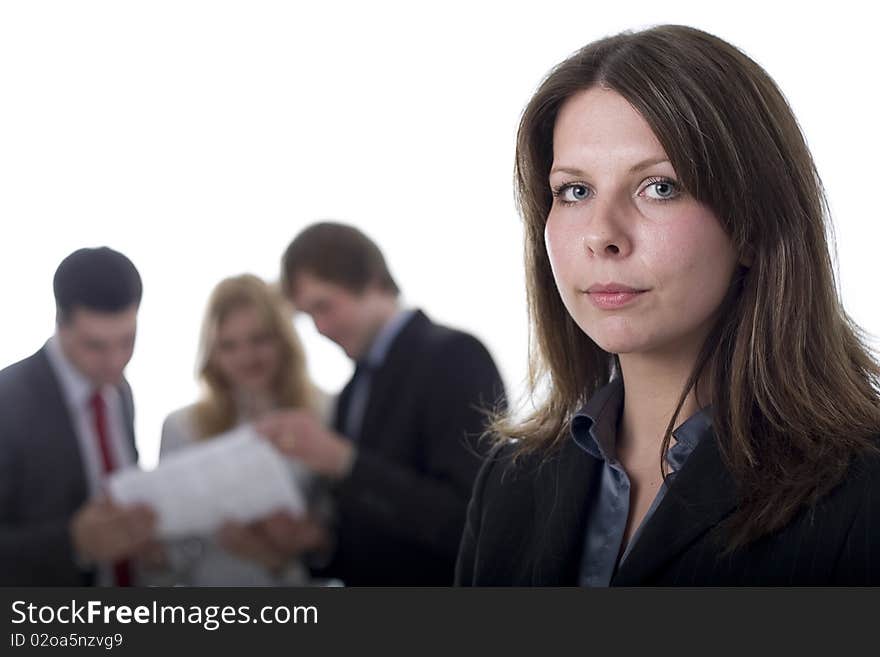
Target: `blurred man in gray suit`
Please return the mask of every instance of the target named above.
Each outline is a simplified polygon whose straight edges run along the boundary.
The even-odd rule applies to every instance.
[[[137,582],[134,558],[152,548],[155,519],[151,511],[145,507],[120,508],[102,493],[105,476],[117,469],[138,462],[134,441],[132,393],[122,374],[133,352],[142,285],[137,269],[125,255],[105,248],[76,250],[59,265],[54,280],[57,316],[56,332],[37,353],[0,371],[0,585],[130,585]]]

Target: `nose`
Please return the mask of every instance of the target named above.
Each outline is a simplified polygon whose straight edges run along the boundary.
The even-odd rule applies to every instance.
[[[336,328],[331,318],[325,316],[317,317],[317,316],[313,318],[316,330],[323,336],[331,340],[335,341]]]
[[[632,242],[628,234],[627,208],[622,202],[614,198],[597,199],[593,201],[589,218],[586,222],[583,238],[584,247],[588,254],[595,257],[624,257],[630,254],[632,250]]]
[[[328,329],[328,322],[324,318],[320,317],[313,317],[314,324],[317,331],[322,335],[326,337]]]

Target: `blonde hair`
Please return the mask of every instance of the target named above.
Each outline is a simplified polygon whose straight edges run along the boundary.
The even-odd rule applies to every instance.
[[[260,313],[266,328],[279,345],[279,363],[272,390],[276,404],[280,407],[315,407],[315,389],[308,376],[304,351],[286,311],[285,302],[278,291],[254,275],[245,274],[222,280],[213,290],[208,302],[201,329],[196,370],[203,387],[202,397],[195,405],[195,426],[198,437],[202,438],[226,431],[236,425],[238,412],[232,389],[212,360],[219,329],[223,321],[234,311],[244,308],[254,308]]]

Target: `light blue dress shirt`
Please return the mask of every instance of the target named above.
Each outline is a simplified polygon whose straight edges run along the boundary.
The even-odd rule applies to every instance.
[[[595,492],[585,503],[589,505],[586,533],[580,576],[581,586],[597,587],[608,586],[619,564],[618,559],[629,514],[631,485],[629,477],[617,459],[616,442],[620,415],[623,407],[624,391],[622,378],[616,376],[584,405],[573,418],[571,432],[576,443],[589,454],[602,462],[601,474]],[[676,441],[666,455],[671,479],[680,470],[698,443],[711,428],[711,406],[707,406],[693,415],[672,433]],[[668,486],[663,482],[641,524],[632,536],[619,562],[624,561],[665,495]]]

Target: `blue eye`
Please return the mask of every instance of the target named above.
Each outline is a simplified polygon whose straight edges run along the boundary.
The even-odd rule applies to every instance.
[[[564,204],[573,204],[587,199],[590,195],[590,190],[586,185],[578,183],[569,183],[559,186],[553,190],[553,195],[557,198]]]
[[[670,200],[676,197],[680,194],[680,190],[678,186],[674,181],[667,179],[656,179],[649,182],[643,190],[647,198],[654,200],[663,201]]]

